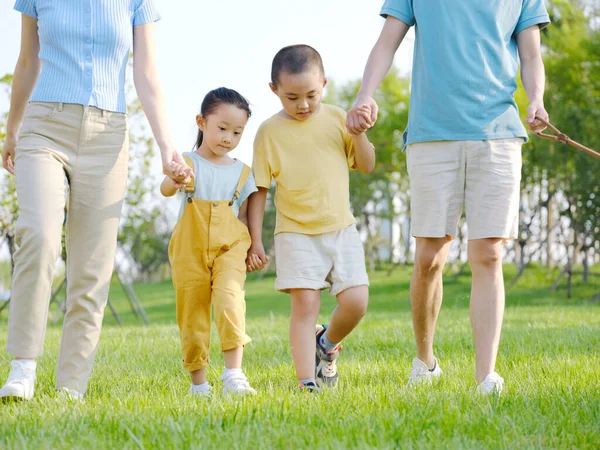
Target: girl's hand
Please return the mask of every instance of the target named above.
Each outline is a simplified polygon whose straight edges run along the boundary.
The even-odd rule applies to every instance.
[[[247,267],[247,271],[250,272],[263,269],[268,262],[269,258],[266,254],[262,245],[263,244],[252,244],[248,252],[246,261]]]
[[[15,151],[17,139],[9,134],[6,137],[4,145],[2,152],[2,164],[5,169],[10,173],[14,175],[14,163]]]

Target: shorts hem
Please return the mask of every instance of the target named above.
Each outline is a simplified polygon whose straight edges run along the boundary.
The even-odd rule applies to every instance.
[[[325,281],[321,281],[310,279],[298,277],[288,277],[284,279],[278,278],[275,283],[275,290],[288,294],[290,294],[292,289],[300,289],[321,290],[330,289],[331,285]]]
[[[367,288],[370,284],[368,279],[361,279],[363,280],[354,281],[350,283],[346,284],[338,285],[335,286],[330,289],[329,294],[333,296],[336,296],[349,289],[362,286],[367,286]]]

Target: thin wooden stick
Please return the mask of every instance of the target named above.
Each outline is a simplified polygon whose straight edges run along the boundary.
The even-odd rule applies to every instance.
[[[563,133],[549,122],[545,120],[538,116],[536,116],[536,119],[543,123],[548,128],[557,135],[548,134],[541,132],[535,133],[540,137],[546,139],[557,141],[566,144],[570,145],[586,153],[595,158],[600,159],[600,153],[597,152],[573,140]]]

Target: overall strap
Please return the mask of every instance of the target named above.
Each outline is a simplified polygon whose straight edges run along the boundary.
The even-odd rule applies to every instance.
[[[232,199],[229,204],[231,207],[235,201],[240,198],[241,191],[247,180],[250,174],[251,170],[251,168],[245,164],[244,165],[244,166],[241,174],[234,194]]]
[[[194,193],[195,191],[195,178],[191,178],[193,179],[185,186],[185,193]],[[193,162],[189,156],[187,155],[183,155],[184,159],[186,163],[190,168],[192,172],[193,175],[194,173],[194,166]]]

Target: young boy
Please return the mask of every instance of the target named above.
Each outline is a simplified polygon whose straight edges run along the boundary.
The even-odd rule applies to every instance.
[[[267,193],[273,177],[276,182],[275,204],[277,208],[275,243],[277,276],[275,289],[291,295],[290,339],[293,359],[300,388],[312,392],[324,385],[331,386],[337,383],[336,360],[341,349],[340,343],[357,325],[366,311],[368,300],[368,281],[362,244],[350,209],[348,168],[357,169],[364,173],[372,172],[375,164],[374,150],[363,131],[350,135],[345,126],[345,112],[337,107],[321,103],[323,89],[327,82],[320,54],[308,45],[295,45],[281,49],[273,59],[270,88],[280,99],[284,109],[261,124],[255,139],[253,169],[258,191],[249,203],[249,227],[253,243],[248,254],[248,271],[259,269],[266,261],[262,240],[262,224]],[[337,299],[338,305],[333,314],[329,326],[317,326],[315,359],[315,326],[320,308],[320,291],[327,288]],[[361,113],[369,121],[370,112],[367,107]]]

